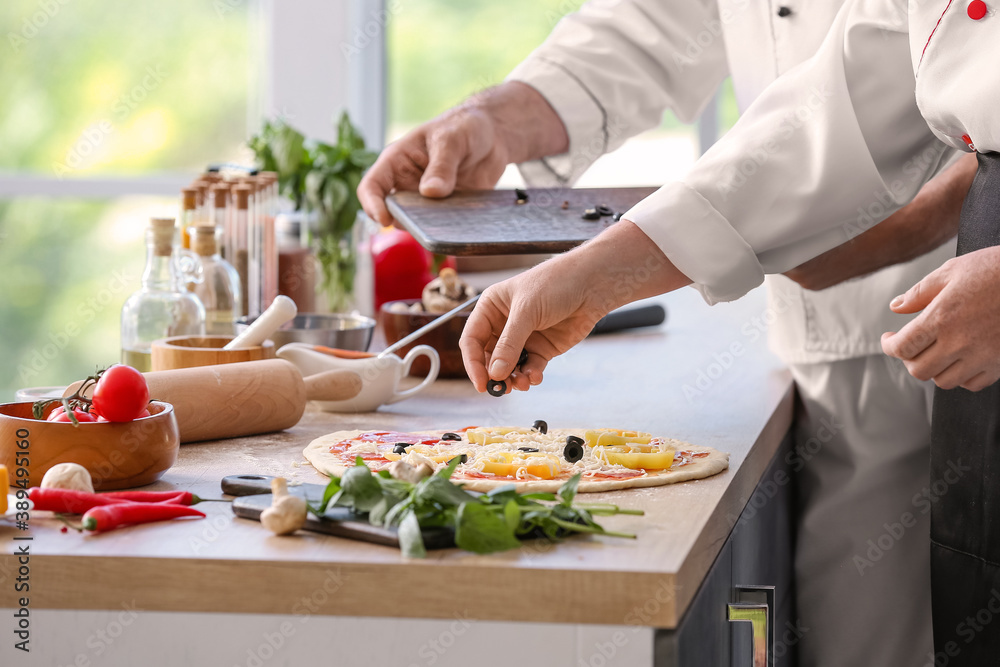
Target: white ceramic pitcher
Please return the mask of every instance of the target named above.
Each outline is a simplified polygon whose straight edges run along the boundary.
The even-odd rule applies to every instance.
[[[314,350],[311,345],[300,343],[289,343],[278,349],[277,356],[294,364],[305,377],[324,371],[339,369],[353,370],[362,377],[362,388],[359,394],[353,398],[341,401],[317,401],[323,410],[334,412],[368,412],[376,410],[379,406],[391,404],[411,397],[426,389],[437,377],[440,366],[440,359],[436,350],[426,345],[415,346],[403,359],[394,354],[356,359],[338,357]],[[400,390],[400,382],[408,373],[413,362],[420,356],[428,357],[430,369],[426,377],[417,385],[408,389]]]

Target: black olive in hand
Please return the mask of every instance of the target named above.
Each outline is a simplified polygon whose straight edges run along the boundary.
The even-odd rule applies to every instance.
[[[498,397],[502,396],[506,393],[507,387],[506,382],[502,380],[489,380],[487,386],[487,392],[494,397]]]

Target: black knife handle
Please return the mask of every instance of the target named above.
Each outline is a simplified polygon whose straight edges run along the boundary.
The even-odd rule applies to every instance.
[[[613,311],[601,319],[591,331],[591,335],[609,333],[627,329],[661,325],[666,319],[666,309],[660,305],[649,305],[640,307]]]
[[[222,492],[229,495],[236,496],[244,496],[271,493],[271,480],[275,478],[272,476],[252,474],[246,474],[244,475],[230,475],[223,478],[221,484]]]

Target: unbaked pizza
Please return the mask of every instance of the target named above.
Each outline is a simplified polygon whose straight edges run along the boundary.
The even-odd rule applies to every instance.
[[[486,491],[513,483],[521,491],[555,491],[569,478],[580,472],[579,492],[592,492],[665,485],[712,476],[728,468],[728,455],[711,448],[641,432],[609,429],[550,429],[540,420],[531,428],[503,427],[469,427],[452,431],[427,431],[405,432],[377,430],[336,432],[314,440],[303,452],[315,468],[326,475],[339,477],[360,459],[374,471],[386,470],[396,462],[438,471],[458,456],[460,460],[451,479],[472,491]]]

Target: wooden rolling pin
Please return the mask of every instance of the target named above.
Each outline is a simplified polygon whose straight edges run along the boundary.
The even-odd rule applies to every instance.
[[[301,419],[307,400],[346,400],[357,395],[362,387],[361,377],[353,371],[337,370],[316,374],[303,379],[297,367],[281,358],[145,373],[151,398],[171,403],[174,407],[182,443],[246,436],[277,431],[292,427]],[[76,383],[67,389],[68,394],[74,392],[80,384]]]

